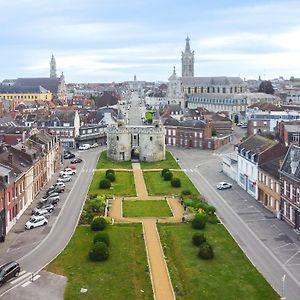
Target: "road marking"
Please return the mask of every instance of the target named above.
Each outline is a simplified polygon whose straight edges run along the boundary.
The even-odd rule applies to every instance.
[[[300,251],[298,251],[288,259],[284,264],[285,265],[286,265],[297,255]]]
[[[21,285],[22,287],[26,287],[27,286],[41,277],[39,274],[36,275],[31,278],[32,279],[28,281]]]
[[[27,277],[30,276],[30,273],[23,270],[22,272],[21,270],[19,277],[18,277],[15,279],[11,281],[10,280],[10,284],[14,285],[15,284],[23,280]]]
[[[31,282],[32,281],[28,281],[23,284],[20,286],[24,287],[28,286]]]

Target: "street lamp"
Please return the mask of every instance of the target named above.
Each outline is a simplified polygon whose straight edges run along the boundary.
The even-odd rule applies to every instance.
[[[285,294],[285,280],[286,276],[285,273],[282,277],[282,293],[281,300],[285,300],[286,299]]]

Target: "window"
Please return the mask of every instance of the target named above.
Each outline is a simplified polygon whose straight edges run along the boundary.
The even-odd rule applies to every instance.
[[[298,188],[297,187],[296,194],[296,203],[299,204],[300,202],[300,189]]]
[[[117,135],[116,140],[119,141],[119,136],[118,137]]]
[[[150,141],[152,141],[152,136],[150,136]]]
[[[253,126],[257,126],[257,122],[255,121],[253,121]]]
[[[290,186],[290,199],[293,199],[293,187],[291,183]]]
[[[284,182],[284,194],[286,197],[287,189],[287,184],[285,180]]]
[[[202,138],[203,134],[202,132],[199,132],[199,138]]]
[[[173,129],[173,136],[176,136],[176,131],[177,130]]]
[[[275,187],[276,193],[279,193],[279,189],[280,185],[277,183],[275,183]]]
[[[291,205],[290,206],[289,217],[290,221],[293,221],[293,209]]]
[[[286,216],[286,202],[284,201],[283,205],[284,203],[284,216]]]

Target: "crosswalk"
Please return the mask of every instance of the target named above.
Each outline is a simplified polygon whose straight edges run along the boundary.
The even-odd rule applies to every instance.
[[[28,272],[24,270],[22,270],[17,278],[11,281],[10,282],[11,285],[16,285],[20,283],[24,282],[21,286],[21,287],[25,287],[29,285],[31,283],[35,281],[41,277],[39,274],[34,274],[30,272]]]

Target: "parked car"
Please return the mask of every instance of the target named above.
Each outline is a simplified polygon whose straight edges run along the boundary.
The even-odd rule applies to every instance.
[[[90,144],[84,144],[78,147],[80,148],[77,149],[82,150],[86,150],[90,149],[91,145],[90,147]]]
[[[243,123],[241,127],[242,128],[247,128],[247,123]]]
[[[54,187],[50,187],[47,192],[48,197],[49,195],[54,193],[55,192],[60,193],[64,192],[64,187],[60,186],[56,186]]]
[[[40,226],[44,226],[48,224],[48,221],[46,217],[42,216],[33,216],[26,222],[25,227],[25,229],[30,229],[35,228]]]
[[[46,199],[46,198],[59,196],[59,193],[57,192],[53,192],[49,194],[46,193],[42,198],[42,199]]]
[[[18,277],[21,269],[20,265],[16,262],[14,261],[10,261],[12,262],[9,262],[0,266],[0,287],[6,282],[10,279],[14,277]]]
[[[224,182],[219,182],[217,185],[217,189],[221,190],[226,189],[232,188],[232,185],[230,183]]]
[[[75,164],[83,162],[82,161],[82,159],[77,157],[78,158],[73,158],[75,159],[71,160],[71,164]]]
[[[237,125],[238,127],[239,125],[239,127],[243,125],[242,121],[241,123],[240,121]]]
[[[50,213],[47,209],[43,209],[42,208],[38,209],[35,209],[33,214],[31,215],[38,216],[43,216],[47,218],[48,219],[50,215]]]
[[[68,182],[72,181],[72,180],[71,176],[67,175],[64,175],[60,177],[57,179],[57,182]]]
[[[60,181],[58,181],[53,185],[50,187],[54,187],[54,188],[59,186],[65,188],[65,183]]]
[[[75,158],[75,154],[71,153],[67,153],[65,154],[64,155],[64,159],[70,159]]]
[[[98,143],[95,143],[91,145],[90,148],[95,148],[99,146]]]
[[[73,165],[69,165],[65,167],[64,170],[68,169],[77,170],[77,166]]]
[[[50,214],[54,209],[54,205],[50,204],[46,204],[40,207],[41,208],[35,207],[37,208],[32,209],[32,214],[35,215],[38,210],[47,210]]]
[[[69,175],[75,175],[77,171],[78,170],[73,170],[69,168],[67,168],[63,171],[60,171],[60,176]]]
[[[39,209],[47,205],[51,205],[56,206],[59,200],[60,200],[59,197],[52,197],[54,198],[50,198],[44,201],[40,201],[37,205],[38,210]]]

